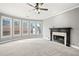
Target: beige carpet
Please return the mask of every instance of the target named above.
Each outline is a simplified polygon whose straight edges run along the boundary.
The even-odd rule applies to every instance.
[[[51,42],[47,40],[41,39],[24,39],[26,40],[21,40],[7,43],[3,44],[0,45],[0,55],[5,56],[78,56],[79,54],[79,50],[69,47],[67,47],[61,44],[55,42]]]

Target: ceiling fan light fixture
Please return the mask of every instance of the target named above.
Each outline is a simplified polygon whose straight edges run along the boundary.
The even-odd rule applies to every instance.
[[[41,8],[41,6],[45,3],[35,3],[35,6],[31,4],[28,3],[28,5],[34,8],[36,13],[39,14],[40,14],[41,9],[42,10],[45,11],[49,11],[48,10],[47,8]]]
[[[35,8],[35,12],[38,14],[40,14],[41,9],[40,11],[40,9],[36,10]]]

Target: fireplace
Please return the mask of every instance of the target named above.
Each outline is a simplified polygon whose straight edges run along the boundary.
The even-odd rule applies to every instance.
[[[68,46],[70,46],[70,36],[71,28],[70,27],[68,28],[50,28],[50,41],[54,41],[65,45]]]

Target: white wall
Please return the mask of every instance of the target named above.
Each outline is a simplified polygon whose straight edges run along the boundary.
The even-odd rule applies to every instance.
[[[43,21],[43,37],[44,39],[48,39],[49,41],[50,35],[49,31],[50,33],[49,28],[53,27],[53,20],[54,19],[50,18]]]
[[[78,46],[79,46],[79,8],[75,8],[77,9],[74,9],[70,11],[64,13],[56,16],[54,17],[49,18],[44,20],[43,23],[44,28],[43,29],[43,36],[45,39],[49,39],[47,38],[50,37],[49,28],[54,26],[55,27],[72,27],[73,29],[71,31],[71,44]]]

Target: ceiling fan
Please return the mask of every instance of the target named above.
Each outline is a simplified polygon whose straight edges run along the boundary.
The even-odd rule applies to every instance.
[[[32,7],[36,10],[38,14],[40,14],[40,10],[47,11],[49,10],[46,8],[41,8],[41,6],[45,3],[35,3],[35,5],[33,5],[29,3],[27,3],[28,5]]]

